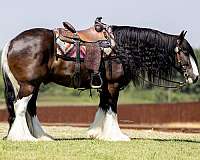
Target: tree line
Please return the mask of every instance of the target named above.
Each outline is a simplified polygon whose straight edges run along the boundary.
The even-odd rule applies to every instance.
[[[195,101],[199,101],[200,99],[200,79],[196,84],[192,85],[189,85],[183,88],[179,91],[178,92],[175,90],[170,90],[154,87],[147,85],[141,89],[141,88],[130,87],[130,85],[126,88],[122,94],[122,95],[129,96],[137,96],[137,93],[141,92],[141,95],[145,95],[149,92],[151,93],[149,94],[154,94],[155,102],[169,102],[169,98],[170,100],[170,102],[178,102],[183,100],[185,96],[186,95],[191,96],[188,98]],[[40,95],[46,95],[46,96],[50,95],[69,96],[79,96],[79,94],[77,94],[77,90],[69,89],[67,89],[64,87],[59,86],[55,84],[51,83],[51,84],[44,86],[43,84],[40,89]],[[4,86],[3,82],[2,73],[0,73],[0,99],[4,99]],[[198,61],[199,66],[200,64],[200,48],[198,49],[194,49],[194,51]],[[88,96],[89,92],[85,92],[80,96]],[[169,92],[170,94],[170,99],[169,96]],[[1,57],[1,53],[0,51],[0,55]]]

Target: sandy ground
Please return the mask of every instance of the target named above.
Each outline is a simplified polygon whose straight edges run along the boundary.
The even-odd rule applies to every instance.
[[[187,141],[196,141],[200,142],[200,133],[192,133],[164,132],[157,131],[151,130],[140,130],[126,129],[122,129],[122,131],[134,140],[135,139],[157,140],[170,141],[168,140]],[[81,127],[61,126],[55,126],[51,125],[51,126],[44,125],[43,127],[46,132],[55,138],[60,139],[77,139],[86,138],[87,140],[87,128]],[[8,128],[8,124],[6,123],[0,123],[0,139],[1,139],[6,135]]]
[[[0,104],[0,109],[6,109],[6,105],[2,104]]]

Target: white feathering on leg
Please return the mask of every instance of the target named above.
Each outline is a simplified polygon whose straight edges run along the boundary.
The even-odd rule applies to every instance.
[[[29,96],[21,98],[23,99],[17,100],[17,101],[14,105],[15,113],[16,117],[13,123],[9,133],[7,137],[8,140],[21,141],[34,141],[38,140],[36,138],[32,136],[30,132],[27,124],[25,115],[28,103],[32,96],[32,95]]]
[[[37,115],[33,117],[32,116],[33,130],[33,136],[37,138],[39,138],[39,140],[49,141],[53,140],[53,137],[52,137],[45,133],[45,132],[42,128],[41,123],[40,123],[38,118]]]
[[[112,111],[111,108],[110,108],[106,114],[104,121],[103,128],[101,135],[100,135],[96,138],[108,141],[130,141],[130,138],[126,135],[122,133],[119,127],[118,123],[117,114]]]
[[[101,134],[103,125],[103,122],[105,118],[105,113],[100,107],[96,113],[95,118],[95,119],[93,123],[90,127],[88,131],[88,136],[92,138],[95,138]]]

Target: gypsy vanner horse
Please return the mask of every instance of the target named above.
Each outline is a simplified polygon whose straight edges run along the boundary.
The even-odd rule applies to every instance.
[[[114,39],[115,45],[110,55],[102,57],[100,70],[103,81],[103,84],[100,93],[100,100],[99,107],[96,113],[94,121],[88,131],[89,137],[100,139],[114,141],[126,141],[130,140],[128,136],[122,133],[119,127],[117,117],[117,104],[120,89],[128,85],[132,80],[136,85],[146,80],[154,84],[167,84],[172,83],[173,72],[180,72],[184,79],[183,85],[187,83],[194,83],[197,81],[199,74],[197,60],[191,46],[184,37],[186,32],[183,32],[179,35],[170,35],[156,30],[145,28],[140,28],[129,26],[121,26],[109,25],[102,24],[104,30],[109,29]],[[5,97],[9,116],[8,121],[10,126],[6,138],[10,140],[26,140],[30,141],[43,140],[54,140],[42,128],[36,113],[36,100],[39,92],[39,88],[42,83],[46,84],[50,82],[53,82],[66,87],[71,87],[72,75],[74,73],[75,61],[67,61],[60,58],[56,60],[54,45],[54,31],[42,28],[35,28],[23,32],[7,43],[3,49],[2,58],[2,70],[5,87]],[[96,40],[105,36],[101,31],[97,33],[93,27],[86,30],[77,32],[81,38],[87,40],[87,36],[86,32],[95,34],[88,38],[89,42],[92,38]],[[80,74],[81,80],[81,88],[88,88],[89,84],[90,75],[85,67],[85,63],[82,61]]]

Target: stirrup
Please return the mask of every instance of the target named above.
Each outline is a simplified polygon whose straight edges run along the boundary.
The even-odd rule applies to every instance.
[[[103,81],[101,77],[100,72],[98,73],[92,73],[91,76],[90,86],[94,89],[98,89],[102,87],[103,83]],[[100,78],[98,79],[100,82],[100,84],[98,85],[93,84],[94,80],[94,78]]]

